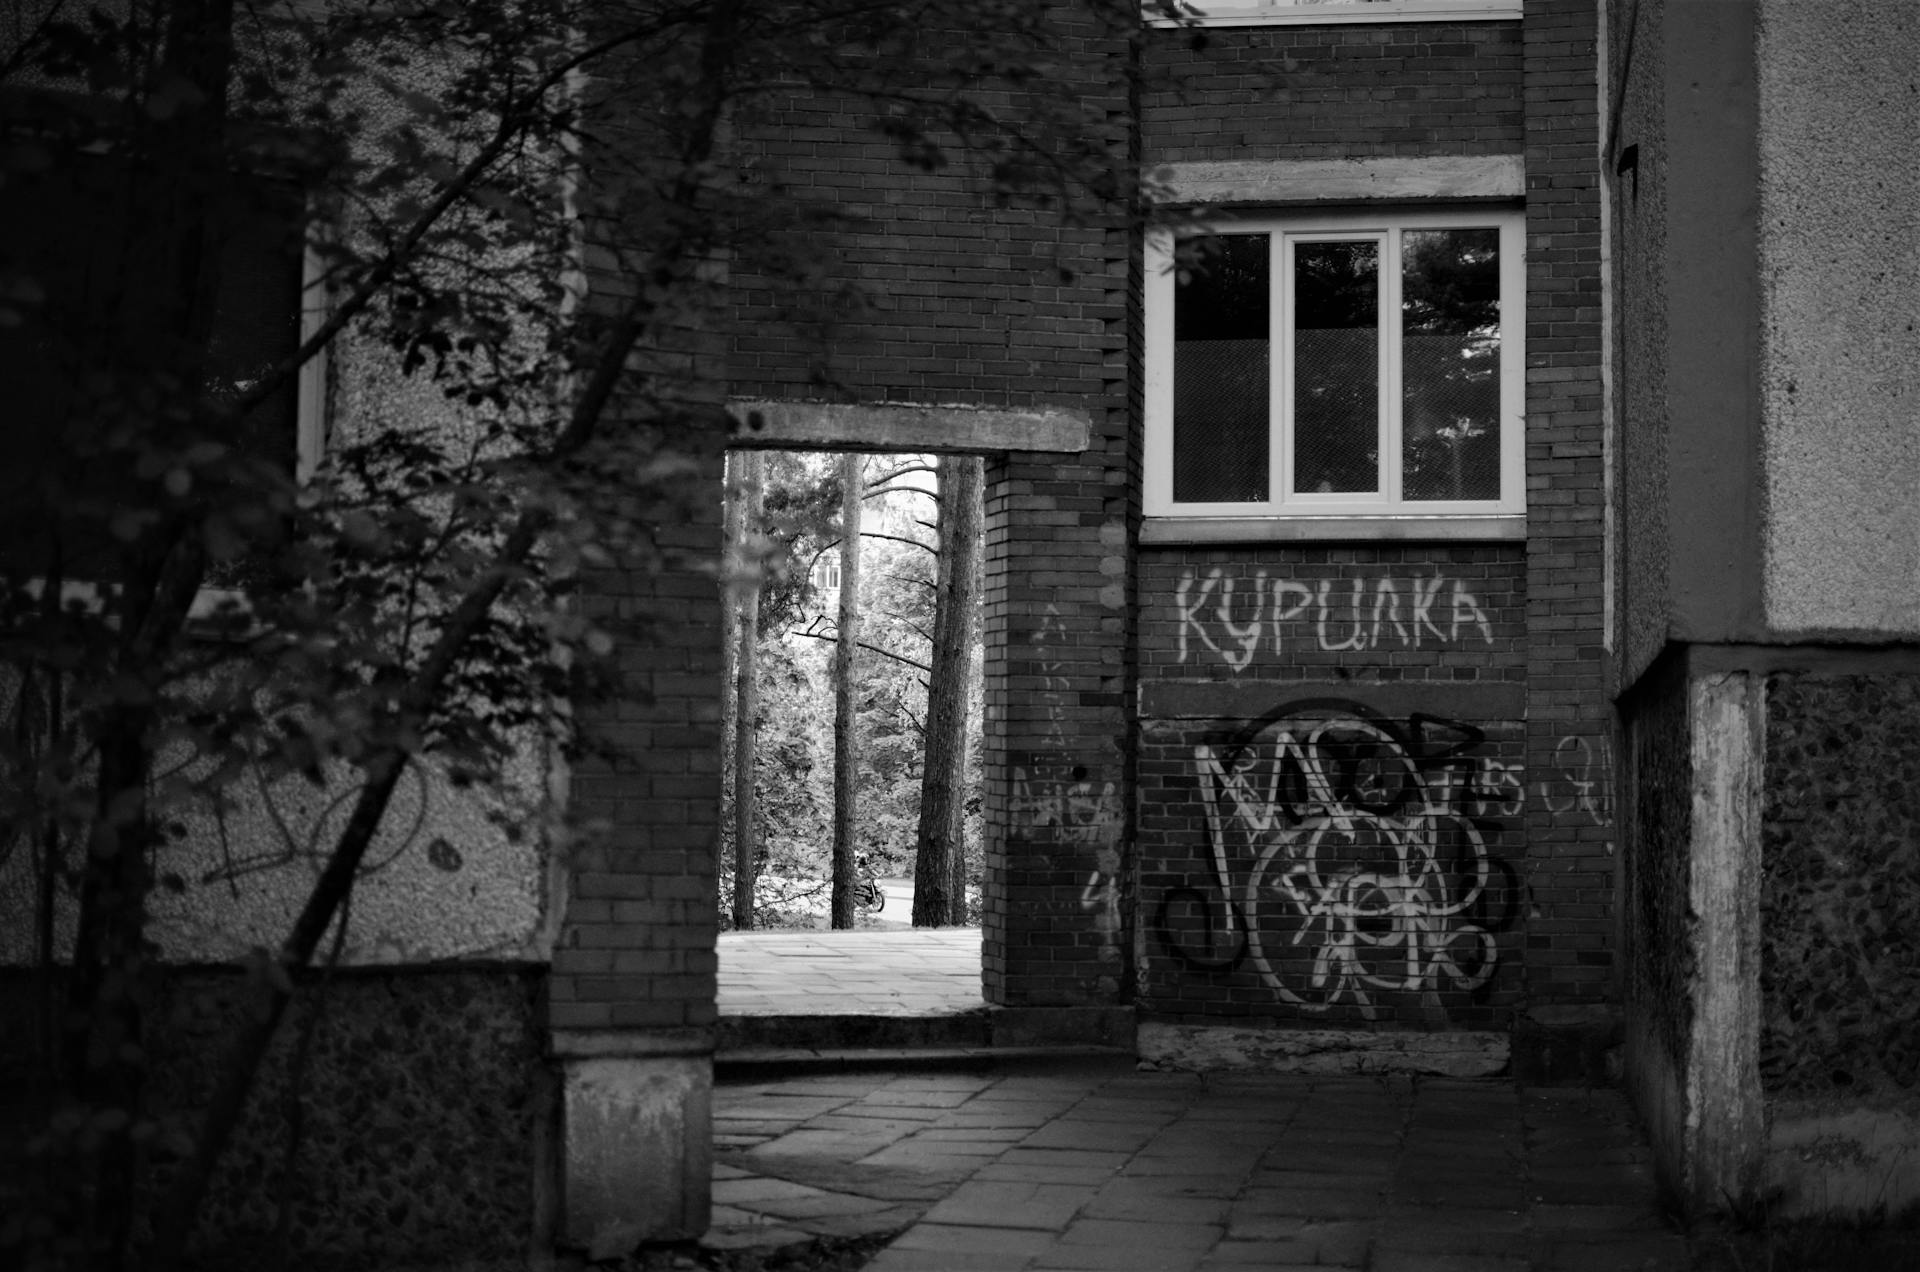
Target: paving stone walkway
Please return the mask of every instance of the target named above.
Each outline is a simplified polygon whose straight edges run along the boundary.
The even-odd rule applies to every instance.
[[[1312,1267],[1394,1272],[1604,1272],[1687,1268],[1687,1244],[1659,1216],[1647,1151],[1625,1099],[1616,1091],[1517,1089],[1510,1083],[1435,1079],[1173,1074],[1090,1062],[1072,1070],[1038,1073],[841,1073],[722,1084],[715,1091],[714,1225],[706,1245],[767,1247],[816,1236],[901,1231],[867,1268],[872,1272],[1071,1269],[1241,1272]]]

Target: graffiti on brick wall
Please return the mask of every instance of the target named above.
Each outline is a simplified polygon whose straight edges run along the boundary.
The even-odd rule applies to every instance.
[[[1560,739],[1556,746],[1549,775],[1538,783],[1539,796],[1546,809],[1556,818],[1569,817],[1588,821],[1597,826],[1611,825],[1607,782],[1612,765],[1611,744],[1603,735],[1597,746],[1585,736],[1569,735]]]
[[[1429,577],[1322,580],[1310,583],[1258,574],[1251,579],[1234,577],[1217,568],[1202,576],[1190,571],[1183,575],[1174,595],[1179,621],[1177,640],[1180,662],[1217,658],[1237,672],[1249,666],[1264,646],[1277,656],[1283,654],[1289,623],[1310,631],[1319,651],[1328,652],[1455,645],[1475,638],[1492,645],[1493,628],[1478,599],[1462,581],[1437,573]]]
[[[1465,723],[1420,715],[1393,721],[1357,702],[1313,698],[1288,704],[1227,739],[1194,747],[1193,766],[1203,802],[1212,876],[1204,885],[1171,888],[1156,908],[1155,935],[1161,946],[1193,971],[1218,971],[1250,965],[1281,1002],[1317,1012],[1345,1002],[1373,1019],[1381,993],[1415,993],[1437,1010],[1440,991],[1484,992],[1498,970],[1498,934],[1511,926],[1518,908],[1518,876],[1488,847],[1503,818],[1517,815],[1525,797],[1519,770],[1485,754],[1485,733]]]
[[[1010,817],[1028,833],[1055,843],[1080,846],[1091,853],[1094,866],[1080,892],[1079,906],[1090,914],[1102,941],[1102,956],[1117,961],[1121,914],[1119,890],[1120,844],[1123,820],[1119,794],[1113,781],[1094,782],[1086,766],[1067,762],[1048,763],[1051,756],[1064,756],[1070,747],[1062,719],[1072,686],[1058,653],[1068,647],[1069,634],[1056,606],[1050,603],[1031,638],[1043,686],[1038,699],[1047,715],[1040,754],[1032,765],[1013,768]]]

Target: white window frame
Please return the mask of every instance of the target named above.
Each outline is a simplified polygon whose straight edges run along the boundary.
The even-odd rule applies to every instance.
[[[1523,0],[1178,0],[1183,17],[1169,20],[1159,5],[1148,0],[1143,9],[1149,26],[1242,26],[1379,23],[1496,21],[1521,19]]]
[[[1449,521],[1520,521],[1525,515],[1525,213],[1507,208],[1428,210],[1404,206],[1353,213],[1222,219],[1193,232],[1270,235],[1269,370],[1270,427],[1268,497],[1265,502],[1176,502],[1173,497],[1174,231],[1160,228],[1147,235],[1144,297],[1145,377],[1144,514],[1149,518],[1186,518],[1306,528],[1316,518],[1366,536],[1370,522],[1387,534],[1405,534],[1405,522],[1437,526]],[[1401,497],[1400,290],[1397,243],[1406,230],[1491,227],[1499,232],[1501,340],[1500,363],[1500,498],[1486,501],[1405,500]],[[1378,237],[1382,244],[1379,313],[1380,488],[1377,492],[1301,493],[1292,492],[1290,290],[1293,242]]]

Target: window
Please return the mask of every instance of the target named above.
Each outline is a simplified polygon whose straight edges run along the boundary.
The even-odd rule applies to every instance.
[[[1207,26],[1224,26],[1432,21],[1437,22],[1508,20],[1521,18],[1522,0],[1172,0],[1184,20]],[[1168,19],[1165,0],[1145,0],[1143,10],[1152,25],[1171,25],[1183,19]]]
[[[126,262],[140,241],[138,182],[129,165],[109,149],[68,156],[62,163],[24,177],[16,197],[0,201],[0,279],[14,303],[0,326],[0,379],[9,399],[8,424],[0,436],[0,565],[32,571],[38,567],[44,475],[61,468],[59,488],[90,504],[112,505],[128,476],[113,461],[92,461],[64,435],[82,385],[88,384],[90,352],[122,336],[116,313],[140,304]],[[306,213],[298,187],[282,179],[238,178],[215,212],[220,267],[205,369],[207,391],[217,396],[238,396],[295,349],[319,318],[301,246]],[[237,423],[235,445],[301,476],[310,472],[319,452],[322,367],[316,363]],[[89,513],[65,521],[64,570],[71,577],[107,580],[114,554],[104,513]]]
[[[1481,518],[1523,514],[1522,221],[1518,212],[1401,213],[1222,223],[1178,243],[1164,231],[1149,242],[1146,283],[1147,380],[1146,513],[1156,517],[1239,518]]]

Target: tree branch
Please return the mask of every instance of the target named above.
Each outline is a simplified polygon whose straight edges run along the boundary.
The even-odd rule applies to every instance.
[[[924,663],[862,641],[855,641],[858,647],[919,670],[930,673],[930,668]],[[795,631],[790,629],[788,634],[834,643],[838,642],[837,635],[824,635],[808,630]]]

